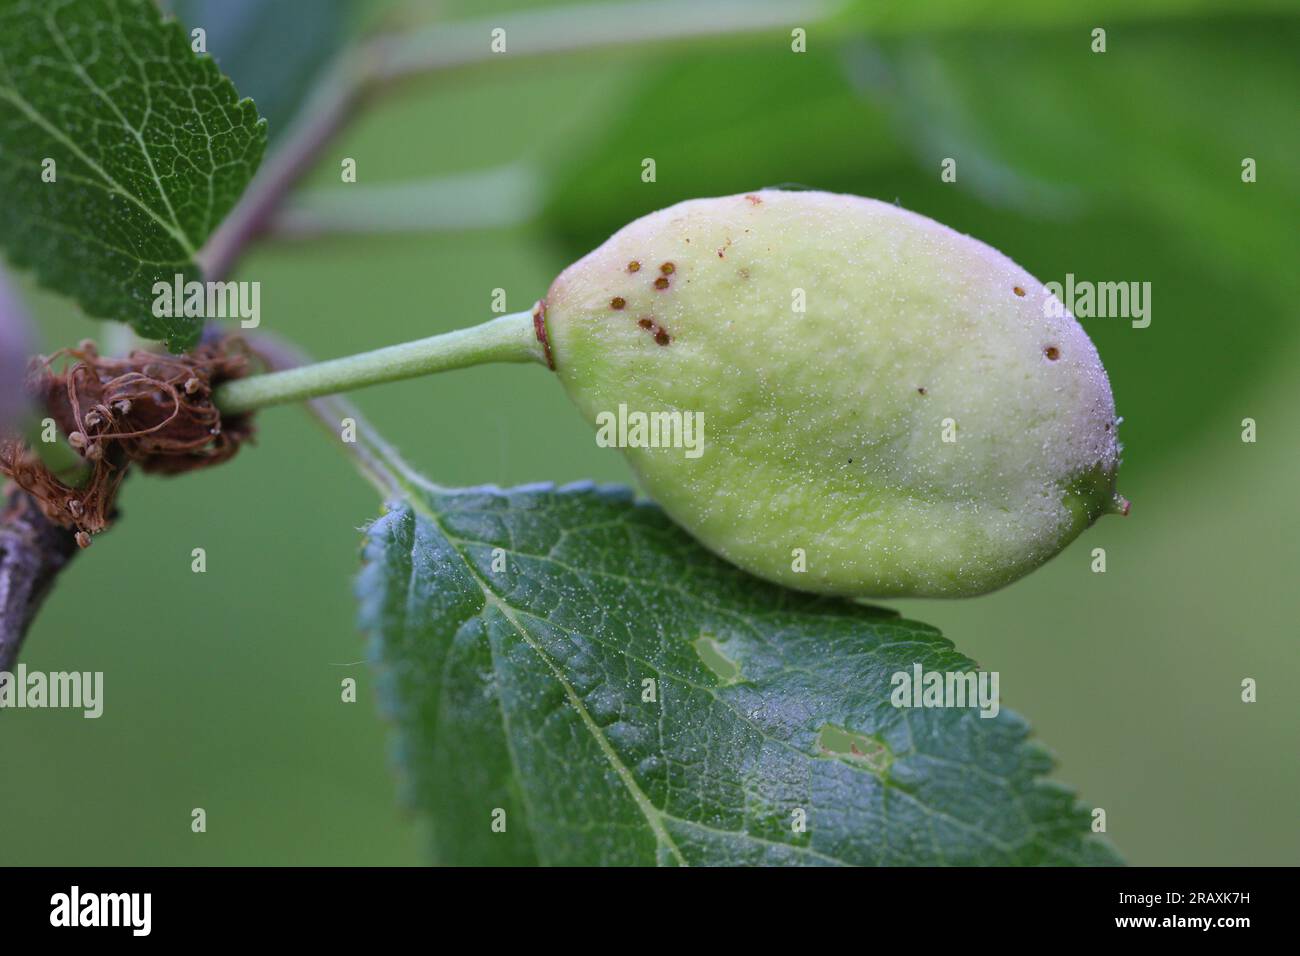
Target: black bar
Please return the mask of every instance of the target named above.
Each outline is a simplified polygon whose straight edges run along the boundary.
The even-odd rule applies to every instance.
[[[376,941],[376,934],[413,933],[432,949],[455,943],[443,933],[482,932],[488,940],[500,931],[531,932],[535,943],[594,942],[593,931],[615,932],[614,940],[653,939],[674,925],[705,946],[710,936],[732,947],[739,938],[783,929],[803,933],[805,948],[831,943],[831,937],[806,936],[809,931],[914,934],[916,944],[969,935],[971,942],[1024,937],[1042,942],[1099,936],[1187,940],[1199,936],[1229,943],[1244,933],[1282,929],[1295,875],[1291,869],[1110,869],[702,870],[670,872],[652,870],[350,869],[108,869],[12,869],[4,871],[1,900],[6,945],[31,937],[76,937],[81,944],[109,939],[220,942],[292,936],[296,941]],[[71,921],[73,886],[77,887],[78,920],[117,915],[119,926],[53,926]],[[103,899],[99,894],[148,894],[148,936],[143,935],[144,897]]]

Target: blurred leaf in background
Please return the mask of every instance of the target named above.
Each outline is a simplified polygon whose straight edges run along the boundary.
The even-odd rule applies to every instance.
[[[311,92],[312,85],[343,45],[356,12],[355,0],[314,0],[306,6],[298,0],[163,0],[162,5],[189,29],[202,28],[206,34],[207,51],[243,94],[254,99],[262,116],[268,120],[270,142],[274,145]]]

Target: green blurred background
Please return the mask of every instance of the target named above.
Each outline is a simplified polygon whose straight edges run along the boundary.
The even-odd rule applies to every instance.
[[[789,3],[789,24],[762,32],[526,59],[506,56],[407,83],[374,103],[321,158],[298,207],[362,222],[370,185],[399,187],[394,206],[438,221],[433,229],[264,241],[244,261],[237,277],[261,280],[263,326],[326,358],[454,328],[487,317],[493,288],[506,289],[510,310],[527,308],[559,270],[629,219],[678,200],[792,182],[897,201],[1001,249],[1043,280],[1151,281],[1152,325],[1139,331],[1120,319],[1083,320],[1111,375],[1126,444],[1119,488],[1135,503],[1129,519],[1106,518],[1041,571],[994,595],[960,602],[896,601],[899,611],[937,626],[984,667],[1000,671],[1004,704],[1026,715],[1088,805],[1106,808],[1111,839],[1133,864],[1299,864],[1297,707],[1300,540],[1297,286],[1300,12],[1294,2],[944,2],[859,5],[823,17],[816,3]],[[7,711],[0,718],[0,864],[415,864],[424,860],[421,824],[400,812],[351,597],[361,526],[378,513],[377,496],[298,408],[264,412],[258,442],[226,467],[174,481],[134,476],[123,493],[124,520],[67,571],[32,632],[24,658],[30,669],[104,671],[105,713]],[[542,368],[489,367],[357,393],[363,411],[420,468],[442,484],[630,479],[619,456],[603,449]],[[519,3],[180,2],[181,17],[207,24],[211,51],[272,119],[273,146],[319,63],[362,32],[473,17],[476,44]],[[64,302],[21,282],[47,349],[104,333]],[[341,157],[357,159],[359,184],[338,184]],[[808,30],[807,53],[790,53],[790,27]],[[340,702],[340,680],[357,678],[360,702]],[[191,548],[207,549],[208,573],[190,573]],[[190,833],[191,808],[207,809],[208,833]],[[1258,703],[1240,702],[1242,678],[1259,680]],[[1092,548],[1107,549],[1108,573],[1090,572]],[[942,158],[957,158],[958,182],[940,182]],[[1241,182],[1242,158],[1258,161],[1258,183]],[[1090,52],[1092,28],[1107,29],[1107,52]],[[640,181],[642,158],[656,158],[657,183]],[[1240,441],[1244,417],[1258,421],[1258,442]],[[658,15],[641,3],[627,33]],[[740,4],[693,4],[733,18]],[[507,34],[518,50],[527,46],[524,27]],[[489,181],[451,177],[505,169]]]

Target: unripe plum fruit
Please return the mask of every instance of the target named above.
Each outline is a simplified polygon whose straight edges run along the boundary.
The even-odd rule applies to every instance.
[[[856,597],[977,595],[1004,586],[1049,560],[1103,513],[1128,510],[1113,488],[1119,449],[1112,391],[1096,349],[1070,313],[1044,308],[1050,294],[1034,277],[995,249],[918,214],[879,201],[822,192],[767,191],[684,202],[635,220],[557,277],[534,315],[550,361],[572,399],[590,421],[617,410],[703,412],[704,446],[698,458],[674,447],[624,449],[644,488],[671,516],[717,554],[757,575],[797,589]]]

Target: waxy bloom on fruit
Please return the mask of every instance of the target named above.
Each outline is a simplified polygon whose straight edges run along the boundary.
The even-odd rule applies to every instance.
[[[1044,286],[1000,252],[929,219],[882,202],[844,195],[766,190],[750,194],[684,202],[632,222],[557,278],[535,314],[552,366],[588,420],[617,411],[703,413],[704,452],[691,458],[675,447],[629,447],[624,450],[646,490],[670,515],[716,553],[757,575],[798,589],[858,597],[977,595],[1003,586],[1047,561],[1103,513],[1128,508],[1113,490],[1119,450],[1112,392],[1095,348],[1072,315],[1050,315]]]

